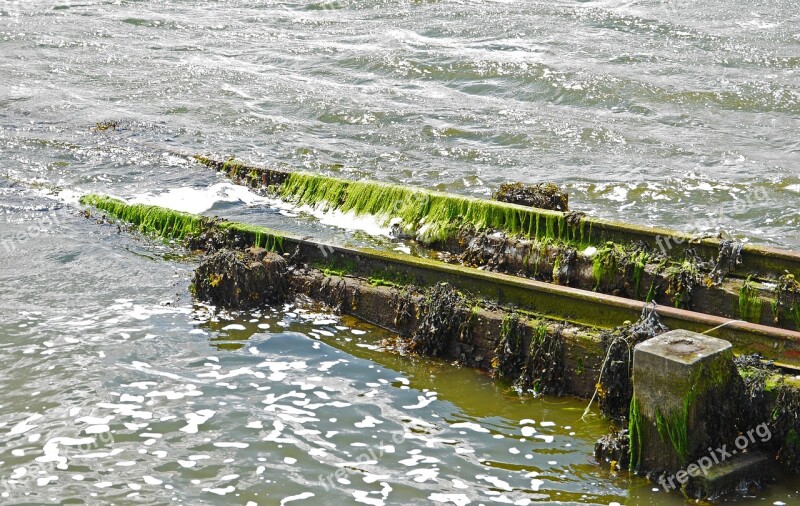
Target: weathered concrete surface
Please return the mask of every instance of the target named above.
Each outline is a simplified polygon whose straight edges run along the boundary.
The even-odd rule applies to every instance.
[[[676,306],[676,297],[683,296],[669,292],[670,276],[664,267],[655,259],[644,265],[639,277],[633,276],[632,269],[620,266],[598,281],[595,276],[593,255],[557,244],[541,244],[529,239],[514,239],[501,234],[476,234],[447,242],[439,256],[444,261],[484,267],[492,271],[505,273],[587,290],[591,290],[643,301],[649,296],[660,305]],[[728,277],[719,285],[705,282],[710,273],[704,272],[691,288],[691,297],[687,306],[680,306],[701,313],[735,319],[745,319],[759,324],[797,330],[797,322],[790,318],[776,322],[769,305],[774,299],[774,287],[755,282],[751,282],[761,301],[761,309],[755,317],[747,318],[740,314],[739,301],[744,279]]]
[[[736,419],[743,403],[744,386],[733,362],[732,344],[726,341],[683,330],[677,330],[666,333],[637,345],[634,350],[634,398],[631,405],[631,468],[640,472],[663,472],[674,475],[721,442],[731,443],[736,435]]]
[[[170,230],[170,225],[177,220],[193,226],[192,234],[208,231],[217,231],[230,238],[234,247],[263,246],[281,253],[289,253],[294,263],[336,270],[368,279],[388,272],[403,278],[399,284],[412,283],[421,286],[431,286],[445,281],[457,289],[522,312],[529,311],[577,324],[590,325],[609,329],[638,319],[645,306],[644,302],[541,282],[509,275],[444,263],[435,260],[387,251],[334,246],[278,232],[262,227],[233,222],[212,220],[195,215],[179,213],[155,206],[129,206],[121,201],[90,194],[91,205],[110,212],[139,226],[142,220],[154,220],[147,229],[157,231]],[[739,353],[758,353],[782,366],[789,366],[800,370],[800,332],[754,324],[663,306],[656,310],[662,322],[670,328],[680,328],[700,332],[710,332],[732,342]]]
[[[751,452],[747,453],[739,453],[731,459],[712,466],[706,472],[702,472],[697,476],[690,476],[682,489],[686,498],[712,501],[734,490],[744,491],[754,488],[760,488],[765,483],[775,478],[777,467],[774,456],[767,452]]]

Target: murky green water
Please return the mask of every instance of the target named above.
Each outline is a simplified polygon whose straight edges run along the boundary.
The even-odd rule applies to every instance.
[[[342,242],[376,242],[362,234],[325,226],[228,185],[218,177],[169,153],[233,154],[252,162],[386,180],[485,197],[504,180],[555,181],[569,190],[573,207],[600,216],[714,234],[723,231],[751,240],[798,249],[797,198],[800,187],[800,23],[798,2],[625,2],[351,1],[319,2],[130,0],[114,1],[0,1],[0,390],[0,504],[40,504],[454,504],[683,504],[639,479],[613,475],[592,462],[591,446],[609,427],[596,416],[580,421],[585,403],[567,399],[518,399],[478,372],[378,351],[383,330],[295,305],[247,315],[216,315],[193,304],[186,291],[195,260],[79,216],[74,196],[90,191],[153,199],[197,210]],[[741,503],[794,504],[797,485],[786,479]],[[117,129],[92,129],[105,120],[117,122]]]

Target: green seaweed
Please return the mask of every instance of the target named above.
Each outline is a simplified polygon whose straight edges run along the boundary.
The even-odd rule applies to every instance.
[[[402,288],[413,283],[413,279],[409,274],[392,269],[385,269],[371,272],[367,279],[370,284],[374,286],[385,286],[389,287]]]
[[[353,181],[307,173],[295,172],[289,175],[280,190],[281,196],[300,205],[318,206],[323,209],[335,209],[346,213],[351,212],[357,215],[374,215],[385,225],[395,218],[399,218],[403,229],[407,232],[416,234],[423,242],[432,243],[454,238],[461,226],[472,225],[478,230],[491,229],[500,230],[515,236],[532,237],[541,235],[539,220],[544,217],[547,237],[560,238],[569,238],[569,227],[561,213],[536,209],[528,209],[505,203],[467,197],[456,196],[384,183],[365,181]]]
[[[676,412],[663,415],[660,409],[656,409],[656,424],[658,432],[663,442],[669,440],[680,460],[681,467],[687,462],[689,449],[688,446],[688,424],[689,413],[695,398],[694,390],[683,399],[682,406]]]
[[[612,276],[618,272],[625,257],[625,251],[621,246],[612,242],[608,242],[596,251],[593,257],[593,276],[595,280],[594,290],[599,290],[601,285],[605,281],[610,282]]]
[[[678,308],[691,309],[691,298],[694,288],[700,281],[700,274],[697,263],[694,259],[688,258],[680,262],[673,262],[666,270],[666,274],[668,285],[666,292],[667,295],[672,295],[674,306]]]
[[[632,268],[632,276],[634,287],[634,298],[639,300],[640,288],[643,274],[650,257],[649,253],[643,250],[638,250],[631,254],[629,258],[629,263]]]
[[[739,291],[738,306],[739,317],[745,321],[758,323],[760,320],[762,309],[762,301],[759,295],[758,289],[756,288],[751,280],[751,276],[749,276],[743,283]]]
[[[251,238],[252,245],[256,247],[260,247],[270,251],[283,252],[283,237],[260,226],[234,222],[220,222],[215,225],[224,230],[230,230]]]
[[[166,239],[186,240],[212,230],[217,230],[237,234],[249,240],[249,244],[272,251],[283,252],[283,237],[271,230],[255,225],[217,220],[198,215],[172,210],[157,206],[141,204],[130,204],[112,197],[95,194],[82,196],[79,203],[97,208],[120,220],[131,224],[140,232],[157,236]]]
[[[552,277],[554,284],[562,284],[562,280],[560,278],[559,274],[561,269],[562,255],[556,254],[553,266]]]
[[[324,260],[320,260],[313,263],[312,267],[322,272],[326,276],[336,276],[343,277],[347,275],[352,275],[356,272],[357,268],[355,261],[339,257],[334,257]]]
[[[197,215],[166,209],[161,207],[141,204],[128,204],[118,199],[101,195],[92,194],[81,197],[80,204],[88,205],[107,212],[114,217],[136,226],[140,232],[151,234],[167,239],[183,239],[190,235],[199,234],[206,226],[205,222],[206,218]]]
[[[637,472],[641,469],[643,438],[643,425],[644,421],[639,410],[638,402],[635,393],[631,398],[629,413],[629,422],[628,426],[630,446],[629,469]]]
[[[593,256],[593,275],[595,282],[594,291],[600,290],[605,282],[608,290],[612,289],[616,279],[622,276],[627,289],[632,292],[633,297],[638,299],[643,274],[651,255],[641,247],[636,247],[632,249],[628,249],[614,242],[608,242],[597,250]],[[628,281],[632,285],[632,289],[627,288]]]

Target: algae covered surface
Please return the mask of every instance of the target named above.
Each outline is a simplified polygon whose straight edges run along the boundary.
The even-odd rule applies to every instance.
[[[319,206],[357,215],[373,215],[387,223],[399,218],[403,231],[427,243],[442,242],[455,237],[461,227],[471,225],[479,229],[495,229],[527,237],[564,237],[575,236],[578,231],[570,231],[562,213],[540,210],[533,210],[483,199],[451,195],[386,183],[353,181],[314,174],[292,172],[279,190],[281,196],[302,205]]]

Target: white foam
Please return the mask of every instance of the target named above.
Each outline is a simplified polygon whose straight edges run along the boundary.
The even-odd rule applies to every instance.
[[[371,498],[368,496],[369,492],[363,491],[354,491],[353,495],[356,502],[362,503],[374,506],[382,506],[386,503],[381,499],[375,498]]]
[[[187,425],[179,429],[183,432],[191,434],[197,433],[200,425],[201,425],[215,415],[215,411],[211,410],[201,410],[196,413],[189,413],[184,416],[187,420]]]
[[[454,504],[458,506],[464,506],[470,504],[471,500],[464,494],[455,494],[433,493],[428,498],[432,501],[438,503],[450,503]]]
[[[418,396],[419,403],[413,405],[403,406],[404,409],[417,409],[422,408],[427,406],[437,399],[435,396],[429,397],[422,396]]]
[[[78,418],[74,421],[81,423],[85,423],[89,425],[104,425],[109,423],[114,417],[114,415],[110,415],[106,417],[97,417],[87,416]]]
[[[280,505],[283,506],[290,502],[298,501],[307,499],[315,496],[315,494],[310,492],[303,492],[303,493],[287,497],[281,500]]]
[[[196,214],[210,210],[216,203],[242,203],[246,205],[274,205],[276,201],[272,199],[261,197],[244,187],[224,182],[204,188],[196,188],[186,187],[174,188],[159,194],[146,193],[135,196],[129,202],[161,206],[170,209]]]
[[[460,422],[451,425],[451,428],[465,428],[470,429],[476,432],[485,433],[489,433],[489,430],[476,423],[470,422]]]
[[[214,442],[213,445],[220,448],[233,448],[244,449],[249,447],[249,443],[233,442]]]
[[[203,488],[202,491],[212,493],[216,495],[223,496],[235,491],[237,489],[232,486],[228,486],[224,488]]]
[[[22,434],[31,430],[39,426],[29,423],[40,419],[44,416],[40,414],[35,414],[30,416],[24,420],[18,423],[9,431],[8,436],[12,436]]]
[[[371,416],[367,416],[363,421],[354,423],[355,427],[360,428],[374,428],[378,424],[382,424],[383,422],[374,418]]]
[[[487,482],[491,484],[495,487],[502,490],[508,491],[512,491],[510,484],[498,478],[488,475],[477,475],[476,478]]]

